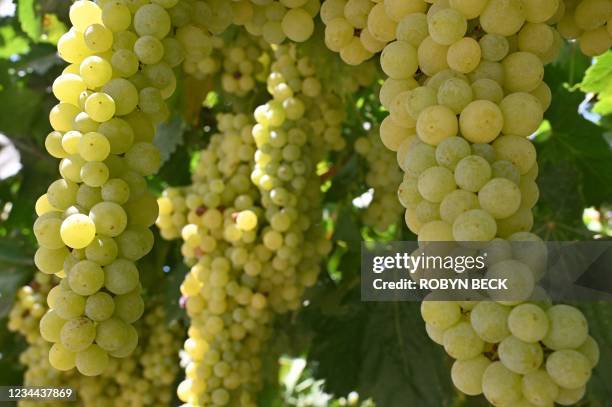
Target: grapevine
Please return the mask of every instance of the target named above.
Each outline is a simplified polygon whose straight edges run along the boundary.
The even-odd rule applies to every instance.
[[[540,195],[537,141],[547,137],[559,87],[552,88],[559,58],[571,58],[570,78],[562,90],[590,92],[579,113],[592,122],[607,123],[609,88],[596,92],[573,81],[578,54],[604,61],[612,45],[612,0],[75,0],[66,14],[67,28],[53,40],[62,63],[48,91],[56,99],[49,113],[44,147],[54,165],[54,179],[36,202],[31,233],[11,233],[0,223],[0,239],[21,235],[37,247],[23,264],[36,270],[18,284],[6,327],[24,338],[27,348],[20,354],[25,386],[74,387],[83,406],[113,405],[164,406],[182,403],[186,406],[258,406],[270,391],[269,378],[279,376],[278,360],[283,353],[308,354],[308,346],[296,339],[295,325],[310,324],[309,343],[316,337],[312,315],[348,315],[355,310],[344,303],[360,279],[357,264],[341,258],[357,256],[353,240],[416,239],[418,255],[440,248],[487,255],[486,276],[519,278],[513,290],[529,292],[519,298],[468,296],[451,300],[434,291],[419,305],[425,333],[451,357],[449,380],[462,395],[484,397],[489,404],[501,407],[574,405],[582,401],[606,346],[586,309],[551,301],[539,286],[548,262],[547,244],[536,232]],[[145,282],[163,275],[177,280],[173,300]],[[26,29],[28,15],[19,4],[20,28],[32,38],[34,30]],[[182,169],[183,183],[169,179],[163,168]],[[2,194],[2,223],[15,210]],[[9,28],[2,28],[0,36],[11,47]],[[270,404],[288,404],[290,391]],[[320,294],[333,286],[339,298]],[[296,382],[300,372],[281,372]],[[268,350],[277,341],[295,342]],[[316,362],[307,374],[320,375]],[[428,278],[416,272],[413,281]]]

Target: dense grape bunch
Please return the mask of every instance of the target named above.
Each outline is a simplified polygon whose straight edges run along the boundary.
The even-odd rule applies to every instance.
[[[139,335],[143,339],[143,343],[133,354],[126,358],[112,360],[103,374],[96,377],[86,377],[74,371],[58,371],[49,361],[49,352],[52,347],[41,335],[38,328],[39,321],[48,309],[45,302],[45,298],[57,277],[37,272],[31,284],[23,287],[18,291],[17,299],[11,310],[9,318],[9,329],[19,333],[25,337],[29,347],[20,355],[20,362],[25,366],[24,385],[29,386],[70,387],[77,391],[79,399],[86,405],[129,405],[148,406],[169,405],[172,394],[172,388],[178,372],[176,357],[181,341],[182,333],[179,324],[167,325],[165,312],[161,306],[150,304],[146,317],[135,325]],[[27,407],[38,405],[36,401],[19,401],[19,407]],[[59,407],[66,404],[60,400],[47,405]]]
[[[558,12],[553,21],[562,37],[569,40],[577,40],[581,50],[585,55],[592,56],[596,56],[602,54],[612,47],[612,1],[608,0],[566,0],[560,7],[564,12]]]
[[[357,139],[354,145],[355,151],[367,161],[365,180],[371,192],[371,200],[363,213],[363,220],[364,224],[381,232],[388,230],[390,226],[397,223],[403,212],[403,208],[398,201],[396,194],[396,185],[402,181],[402,173],[397,167],[393,153],[384,147],[377,131],[371,131],[368,135]]]
[[[333,95],[320,93],[322,87],[307,59],[297,60],[291,47],[281,47],[276,50],[267,85],[273,100],[255,110],[256,125],[243,114],[227,114],[216,117],[220,133],[212,137],[208,147],[202,151],[189,187],[168,189],[159,200],[160,214],[158,225],[166,238],[182,237],[182,253],[191,269],[180,288],[192,323],[186,343],[186,379],[178,388],[179,398],[190,405],[254,405],[261,384],[258,371],[261,367],[260,352],[271,333],[270,326],[274,314],[298,308],[303,290],[316,281],[320,259],[329,249],[318,224],[320,217],[320,181],[315,171],[316,164],[327,151],[344,148],[345,144],[339,129],[345,114],[334,107],[340,105]],[[281,126],[274,114],[281,114],[287,126]],[[302,204],[297,198],[299,194],[309,196]],[[283,111],[270,112],[272,106]],[[307,130],[314,136],[308,140]],[[318,96],[319,106],[313,103]]]
[[[53,84],[53,92],[59,102],[50,112],[49,119],[54,131],[48,135],[45,144],[49,153],[60,160],[59,169],[61,178],[51,184],[36,206],[38,217],[34,225],[34,233],[40,246],[35,256],[36,267],[44,273],[60,277],[62,282],[49,292],[47,299],[50,309],[40,321],[42,337],[53,344],[49,355],[51,364],[59,370],[69,370],[75,367],[84,375],[95,376],[104,372],[111,358],[129,357],[138,344],[138,335],[132,324],[141,317],[144,307],[140,294],[139,272],[135,263],[150,251],[153,245],[153,234],[149,229],[157,217],[158,209],[155,197],[147,191],[146,177],[155,173],[161,164],[160,153],[152,143],[156,124],[166,120],[168,113],[165,100],[173,94],[176,84],[173,68],[181,62],[181,50],[170,37],[174,13],[181,3],[153,3],[93,2],[82,0],[71,5],[70,17],[73,27],[58,41],[58,54],[69,64]]]
[[[273,99],[256,108],[254,114],[256,122],[252,132],[257,148],[251,179],[261,192],[265,218],[269,226],[262,230],[263,244],[274,253],[271,273],[263,284],[270,293],[270,304],[276,312],[298,309],[303,290],[316,282],[320,261],[330,248],[321,231],[321,201],[320,180],[316,173],[316,165],[331,150],[343,149],[345,143],[340,129],[345,113],[337,99],[325,89],[315,74],[315,69],[307,57],[300,57],[293,46],[277,47],[266,86]],[[272,276],[272,270],[282,274],[281,278]]]
[[[315,19],[319,12],[320,6],[320,0],[233,0],[224,2],[231,11],[233,24],[243,26],[253,37],[260,37],[269,44],[278,45],[288,41],[301,43],[306,41],[313,35],[315,28]]]
[[[269,254],[261,244],[257,231],[258,217],[261,213],[259,192],[249,180],[255,148],[251,134],[252,122],[245,114],[221,114],[217,116],[219,133],[213,135],[207,148],[200,152],[200,158],[192,178],[193,184],[179,191],[169,188],[159,200],[161,212],[158,225],[166,237],[174,237],[177,233],[171,231],[179,228],[178,235],[183,239],[182,254],[191,269],[181,286],[187,312],[191,320],[188,340],[184,343],[185,353],[186,379],[181,383],[177,391],[180,399],[190,405],[226,405],[231,401],[245,406],[254,405],[256,393],[261,385],[258,370],[261,363],[259,350],[269,334],[270,313],[267,306],[267,299],[258,288],[258,275],[261,270],[261,263]],[[168,226],[164,223],[169,210],[173,211]],[[181,219],[175,219],[177,214],[181,214]]]
[[[259,43],[261,41],[254,40],[249,36],[241,33],[229,44],[222,49],[223,58],[221,64],[221,87],[225,92],[239,96],[244,96],[249,93],[253,92],[258,82],[264,82],[266,76],[264,71],[264,67],[261,61],[263,53],[266,48]]]
[[[357,40],[355,29],[361,29],[361,41],[370,34],[379,41],[381,68],[388,77],[380,91],[380,102],[390,113],[380,126],[380,138],[385,147],[397,154],[397,160],[405,175],[398,189],[399,202],[405,207],[405,223],[423,245],[430,241],[493,242],[483,250],[496,250],[489,260],[489,276],[521,273],[523,287],[532,288],[543,272],[542,259],[545,255],[531,256],[513,248],[508,242],[530,241],[535,248],[541,240],[529,232],[533,225],[532,208],[538,200],[536,150],[527,137],[536,131],[551,100],[550,90],[543,81],[544,65],[555,59],[562,44],[560,34],[552,26],[563,16],[563,5],[556,0],[537,1],[533,5],[519,1],[493,0],[480,2],[456,0],[429,3],[421,0],[378,2],[329,0],[324,3],[321,13],[326,26],[326,43],[330,49],[342,52]],[[460,302],[438,301],[433,297],[422,303],[422,313],[429,334],[456,361],[450,374],[457,388],[469,395],[483,394],[494,406],[572,404],[579,400],[598,358],[597,344],[588,334],[587,322],[580,311],[570,306],[517,301],[493,302]],[[595,54],[610,47],[603,43],[597,51],[583,39],[582,46],[586,53]],[[576,7],[577,11],[597,6],[605,10],[604,1]],[[600,16],[593,27],[601,32],[603,23]],[[581,19],[583,26],[593,17]]]
[[[261,351],[271,333],[271,323],[275,314],[297,309],[304,289],[316,281],[320,261],[330,248],[321,231],[320,180],[316,170],[317,163],[330,152],[344,149],[346,145],[340,128],[345,116],[339,97],[323,87],[308,59],[298,57],[293,46],[275,47],[266,86],[271,100],[254,110],[255,122],[239,112],[241,103],[232,106],[235,113],[217,115],[218,134],[213,135],[206,149],[201,152],[189,187],[167,188],[159,200],[160,214],[157,223],[163,236],[169,239],[182,238],[182,255],[191,269],[180,288],[191,323],[185,347],[186,378],[176,390],[180,399],[190,405],[254,405],[260,385]],[[350,71],[351,90],[371,81],[370,69]]]

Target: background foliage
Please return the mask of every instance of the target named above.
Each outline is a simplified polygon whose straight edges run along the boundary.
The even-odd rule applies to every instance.
[[[380,234],[365,227],[359,220],[359,209],[352,204],[353,199],[367,191],[365,162],[349,148],[336,155],[326,188],[326,218],[335,249],[325,265],[318,285],[307,294],[307,305],[299,313],[288,315],[277,321],[279,334],[270,345],[272,362],[282,352],[279,381],[273,368],[260,403],[267,406],[298,405],[335,405],[331,397],[357,391],[362,398],[371,398],[380,406],[402,405],[407,399],[420,406],[487,405],[479,398],[463,399],[455,393],[449,379],[450,361],[441,349],[427,338],[416,303],[364,303],[360,301],[359,275],[359,253],[361,239],[414,239],[398,218],[398,227]],[[0,0],[0,191],[0,384],[20,384],[22,372],[18,360],[25,341],[6,330],[6,317],[18,287],[28,282],[33,274],[34,239],[31,232],[35,200],[57,176],[57,163],[44,152],[43,140],[50,129],[46,116],[54,102],[49,86],[62,69],[53,44],[65,30],[69,1],[63,0]],[[612,185],[612,55],[610,51],[594,61],[584,58],[571,43],[566,47],[558,61],[547,68],[546,79],[553,92],[553,102],[535,139],[539,154],[541,199],[536,209],[536,231],[542,238],[563,240],[608,238]],[[160,128],[156,140],[166,161],[159,175],[150,179],[151,188],[159,191],[167,185],[188,185],[190,162],[214,130],[214,112],[227,109],[228,98],[208,98],[204,108],[201,103],[211,83],[187,83],[175,98],[172,120]],[[186,270],[176,244],[157,239],[155,250],[144,260],[146,298],[163,299],[171,319],[186,318],[180,306],[178,287]],[[599,341],[603,356],[591,382],[585,406],[612,406],[612,303],[577,304],[589,317],[593,335]],[[348,113],[345,135],[349,143],[365,133],[363,121],[375,122],[383,116],[377,104],[377,85],[353,95],[344,95]],[[310,43],[301,50],[311,56],[332,84],[338,57]]]

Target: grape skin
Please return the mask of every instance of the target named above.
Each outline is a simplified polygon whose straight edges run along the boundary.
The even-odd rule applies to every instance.
[[[468,395],[474,396],[482,394],[482,379],[484,372],[491,363],[491,361],[486,357],[482,355],[479,355],[471,359],[461,360],[456,360],[453,364],[451,370],[451,376],[453,383],[459,390]]]
[[[578,389],[585,385],[591,376],[591,363],[587,357],[576,351],[572,350],[558,350],[553,353],[547,358],[546,365],[546,369],[551,378],[562,388],[571,389]]]

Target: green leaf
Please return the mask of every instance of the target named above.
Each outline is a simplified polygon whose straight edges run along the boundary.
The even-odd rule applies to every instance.
[[[587,399],[589,404],[584,404],[591,406],[608,406],[612,397],[612,382],[609,380],[612,375],[612,304],[606,302],[590,303],[577,304],[585,314],[589,323],[590,334],[595,338],[598,343],[600,351],[600,359],[598,364],[593,371],[592,377],[588,385],[587,392]]]
[[[612,89],[612,51],[609,51],[604,54],[596,58],[592,66],[587,70],[583,79],[579,87],[585,92],[590,92],[599,93],[607,89]]]
[[[154,143],[160,150],[163,162],[167,161],[173,153],[177,150],[178,146],[183,145],[183,138],[186,127],[187,128],[186,124],[181,116],[177,114],[175,114],[166,122],[159,125],[155,137]]]
[[[333,240],[335,241],[339,240],[347,242],[351,242],[360,241],[361,239],[360,231],[354,214],[349,208],[343,208],[339,213],[336,223],[336,227],[334,233]]]
[[[0,27],[0,59],[7,59],[15,55],[23,54],[29,51],[29,43],[27,39],[17,33],[13,27],[9,25]]]
[[[606,115],[612,113],[612,51],[609,51],[595,59],[594,63],[587,71],[580,87],[585,92],[592,92],[598,94],[598,100],[593,107],[593,111],[601,115]]]
[[[41,19],[37,12],[38,3],[34,0],[19,0],[17,7],[18,18],[22,30],[35,42],[40,40],[42,29]]]
[[[28,281],[31,277],[33,266],[32,258],[27,246],[26,248],[20,239],[2,238],[0,242],[0,281],[0,319],[8,314],[13,303],[14,297],[18,288]]]
[[[438,407],[451,405],[456,397],[450,381],[450,366],[442,348],[434,343],[427,337],[420,315],[418,303],[361,303],[357,295],[347,312],[332,318],[320,315],[314,317],[314,330],[315,334],[308,359],[316,368],[316,377],[325,379],[325,391],[334,394],[347,394],[354,389],[364,398],[372,397],[376,404],[382,406],[403,406],[410,400],[410,405]]]
[[[609,177],[612,172],[612,151],[604,136],[604,129],[587,120],[579,114],[580,106],[584,99],[584,94],[579,91],[570,91],[560,82],[551,81],[551,88],[553,93],[552,104],[545,116],[551,125],[552,134],[545,142],[537,143],[540,163],[546,166],[548,162],[551,166],[568,164],[575,167],[581,184],[581,190],[573,193],[583,193],[585,204],[589,206],[598,206],[603,202],[609,201],[612,191],[612,184]],[[554,78],[564,77],[561,75],[553,75]]]

